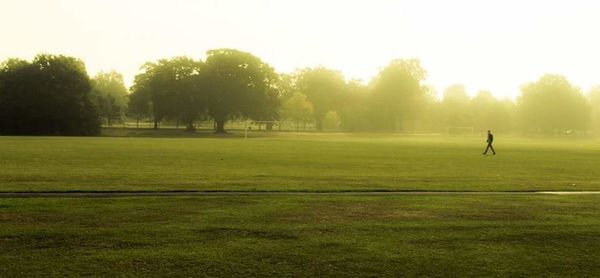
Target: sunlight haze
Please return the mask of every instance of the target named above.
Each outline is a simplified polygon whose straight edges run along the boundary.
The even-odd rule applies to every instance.
[[[435,87],[439,95],[448,86],[455,83],[464,84],[471,95],[484,88],[498,97],[515,98],[522,84],[536,80],[545,73],[562,74],[585,91],[600,83],[600,39],[597,35],[597,28],[600,24],[600,2],[596,1],[353,1],[306,1],[230,0],[210,1],[175,0],[171,1],[59,0],[0,0],[0,60],[15,57],[30,59],[38,53],[47,53],[71,55],[85,60],[90,75],[113,69],[123,74],[128,86],[132,85],[133,78],[143,63],[162,58],[184,55],[201,59],[207,50],[227,47],[251,52],[281,72],[291,72],[298,68],[321,65],[342,71],[347,79],[362,79],[365,83],[393,58],[419,58],[428,73],[427,82]]]

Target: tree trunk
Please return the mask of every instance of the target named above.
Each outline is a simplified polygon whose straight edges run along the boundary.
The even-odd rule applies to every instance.
[[[225,134],[226,132],[224,128],[225,126],[225,120],[217,120],[215,121],[216,125],[216,129],[215,133],[221,134]]]
[[[136,129],[139,129],[139,119],[136,119]]]
[[[316,130],[318,131],[322,131],[323,129],[323,125],[322,118],[316,118],[315,125],[316,123]]]
[[[272,131],[273,129],[273,123],[266,123],[266,130],[268,131]]]
[[[154,129],[158,129],[158,121],[156,120],[154,120]]]
[[[189,122],[191,123],[186,123],[186,131],[191,133],[195,132],[195,127],[193,123],[194,122]]]

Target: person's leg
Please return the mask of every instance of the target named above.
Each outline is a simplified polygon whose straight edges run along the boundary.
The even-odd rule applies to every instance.
[[[488,144],[486,147],[485,151],[483,153],[484,155],[487,154],[487,153],[489,149],[490,145]]]
[[[492,145],[493,144],[489,144],[489,147],[492,151],[495,156],[496,153]]]

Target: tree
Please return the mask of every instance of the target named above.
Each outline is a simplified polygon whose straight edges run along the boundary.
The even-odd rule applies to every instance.
[[[403,59],[392,60],[385,68],[383,68],[371,83],[373,89],[374,107],[376,118],[375,120],[382,129],[390,131],[403,130],[406,124],[414,124],[417,118],[418,107],[422,102],[425,92],[424,83],[427,73],[421,66],[418,59],[403,60]]]
[[[336,111],[330,111],[328,112],[327,112],[323,120],[323,125],[325,129],[332,130],[336,130],[340,127],[341,123],[340,117]]]
[[[186,57],[177,57],[169,59],[162,59],[154,63],[147,63],[142,67],[143,72],[135,77],[135,83],[132,89],[133,93],[142,96],[148,96],[151,104],[154,121],[154,129],[158,128],[159,123],[166,117],[172,117],[182,121],[186,124],[186,128],[191,131],[194,130],[194,123],[203,113],[206,109],[207,99],[207,74],[205,64]]]
[[[140,96],[144,96],[149,100],[154,124],[154,129],[158,129],[159,124],[168,113],[170,103],[173,102],[174,96],[169,96],[164,90],[157,80],[157,68],[160,66],[156,63],[147,62],[142,67],[143,72],[137,75],[136,75],[132,89],[132,93],[139,96],[139,100],[145,99]]]
[[[282,103],[286,101],[295,95],[299,90],[297,86],[298,74],[291,74],[283,73],[278,75],[278,77],[275,83],[275,87],[278,91]]]
[[[92,97],[95,103],[99,113],[102,118],[106,119],[108,125],[111,126],[113,120],[121,120],[125,114],[127,108],[128,96],[128,91],[124,84],[122,75],[114,71],[112,71],[107,73],[101,72],[92,79]]]
[[[314,117],[317,131],[322,131],[323,127],[322,122],[325,115],[328,111],[337,109],[336,105],[339,101],[345,90],[345,81],[343,75],[338,71],[331,70],[323,67],[316,67],[316,68],[300,70],[297,74],[297,85],[298,91],[307,96],[308,101],[312,103],[314,110]]]
[[[600,133],[600,86],[595,86],[590,90],[589,94],[589,98],[591,106],[592,112],[592,130],[597,133]]]
[[[570,84],[565,77],[558,75],[545,75],[537,81],[530,83],[522,87],[522,93],[518,100],[518,112],[523,128],[527,131],[536,131],[546,133],[564,132],[570,130],[588,130],[591,118],[591,111],[586,99],[578,88]]]
[[[306,96],[301,93],[296,92],[283,104],[282,109],[283,109],[282,114],[286,119],[293,121],[296,125],[296,131],[299,131],[300,123],[304,123],[312,119],[313,115],[313,107],[311,103],[307,101]]]
[[[139,121],[150,117],[154,114],[152,112],[151,101],[151,97],[146,91],[142,90],[135,90],[129,95],[128,108],[128,116],[134,118],[136,121],[136,128],[139,128]]]
[[[424,93],[418,114],[418,130],[431,132],[435,131],[439,131],[443,128],[444,124],[442,123],[441,104],[436,90],[433,86],[427,85],[423,87]]]
[[[177,110],[172,113],[177,117],[185,124],[188,131],[195,131],[195,122],[204,117],[207,113],[209,99],[208,82],[208,75],[205,63],[199,62],[187,61],[187,66],[180,68],[185,74],[174,81],[176,98],[177,98],[176,105]]]
[[[355,131],[368,130],[371,126],[368,115],[369,109],[368,105],[371,95],[370,89],[358,80],[351,80],[347,83],[346,92],[343,96],[337,111],[340,117],[340,128],[346,131]]]
[[[498,101],[489,91],[479,91],[475,97],[470,101],[470,109],[472,113],[472,119],[474,128],[479,131],[489,129],[495,129],[492,123],[493,121],[492,111],[497,107]]]
[[[275,87],[277,76],[271,67],[252,54],[233,49],[216,49],[207,52],[208,81],[210,93],[208,111],[209,115],[215,120],[217,133],[225,133],[225,122],[233,118],[242,117],[257,120],[268,120],[278,118],[279,104],[278,92]]]
[[[84,63],[76,58],[59,55],[42,54],[35,57],[31,63],[26,61],[13,59],[5,62],[0,66],[0,134],[63,135],[94,135],[100,133],[100,123],[97,111],[92,101],[90,79],[86,72]]]
[[[470,105],[471,105],[472,120],[474,128],[479,131],[484,131],[490,129],[502,132],[506,132],[510,130],[512,125],[513,119],[511,111],[512,111],[512,102],[508,101],[501,102],[492,95],[491,92],[485,91],[480,91],[471,101]]]
[[[442,111],[441,111],[445,126],[448,127],[457,127],[472,126],[472,116],[469,110],[469,106],[470,98],[464,86],[459,84],[455,84],[450,86],[445,90],[441,106]]]

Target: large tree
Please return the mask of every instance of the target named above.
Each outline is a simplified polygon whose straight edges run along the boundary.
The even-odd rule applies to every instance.
[[[570,84],[565,77],[558,75],[545,75],[535,82],[530,83],[522,87],[522,93],[518,100],[518,108],[520,120],[525,131],[530,132],[556,133],[571,130],[587,130],[589,127],[591,116],[589,104],[580,89]]]
[[[121,120],[125,114],[127,108],[128,96],[128,91],[124,84],[123,77],[120,73],[113,71],[105,73],[106,72],[101,72],[92,79],[92,96],[101,117],[106,120],[107,124],[110,126],[114,120]]]
[[[312,103],[314,109],[314,113],[316,128],[320,132],[323,128],[323,119],[327,112],[338,109],[339,102],[346,88],[345,80],[341,72],[321,67],[316,67],[302,70],[297,73],[297,78],[296,85],[299,92],[307,96],[308,101]]]
[[[92,101],[90,79],[82,61],[72,57],[42,54],[35,57],[31,63],[23,60],[10,60],[0,65],[0,133],[5,134],[89,135],[99,134],[100,130],[100,123],[97,111]]]
[[[299,131],[300,125],[305,123],[313,118],[313,107],[311,103],[307,101],[306,96],[301,93],[296,92],[283,103],[282,108],[282,114],[284,118],[290,120],[295,123],[296,127],[296,131]]]
[[[440,101],[439,101],[436,89],[430,85],[424,85],[423,88],[423,96],[420,100],[419,105],[417,105],[418,110],[416,114],[417,118],[417,122],[416,129],[422,131],[426,131],[430,132],[439,131],[445,126],[442,120],[441,105]]]
[[[590,90],[589,94],[589,98],[591,106],[592,112],[592,129],[596,134],[600,134],[600,86],[595,86]]]
[[[217,133],[225,133],[225,124],[228,120],[238,117],[249,118],[255,120],[273,120],[278,117],[279,107],[278,91],[275,86],[277,78],[275,71],[267,64],[257,57],[249,53],[233,49],[218,49],[208,51],[206,61],[208,73],[208,88],[210,95],[208,110],[211,117],[215,120]]]
[[[418,59],[410,59],[408,60],[398,59],[392,61],[384,68],[379,73],[373,80],[371,84],[374,99],[373,108],[375,112],[377,124],[383,129],[391,131],[404,130],[406,124],[414,124],[417,118],[418,107],[422,104],[425,92],[424,81],[427,75],[426,71],[422,68]]]
[[[194,130],[194,123],[203,113],[207,104],[206,89],[207,74],[205,64],[186,57],[177,57],[170,59],[162,59],[154,63],[147,63],[142,67],[143,72],[136,76],[134,85],[132,89],[133,93],[149,97],[151,104],[154,121],[154,128],[158,128],[159,123],[166,117],[171,117],[184,122],[188,130]]]
[[[445,89],[441,106],[441,111],[444,127],[458,127],[473,126],[472,115],[469,109],[470,98],[464,86],[460,84],[454,84]]]
[[[292,74],[286,73],[278,74],[278,77],[275,83],[275,88],[278,90],[280,99],[281,99],[282,103],[286,101],[290,98],[296,95],[299,91],[298,86],[297,88],[298,75],[293,73]]]
[[[142,90],[134,90],[129,96],[127,113],[129,117],[136,119],[136,128],[139,128],[139,122],[140,120],[149,118],[153,116],[152,110],[152,106],[151,97],[148,91]]]
[[[341,101],[338,109],[341,121],[341,128],[346,131],[356,131],[367,130],[371,127],[368,116],[368,102],[371,95],[368,87],[358,80],[350,80],[347,84],[346,92]]]
[[[478,131],[483,131],[491,129],[502,132],[506,132],[511,129],[514,118],[512,114],[513,103],[509,101],[501,101],[496,98],[488,91],[480,91],[471,101],[471,111],[473,127]]]

